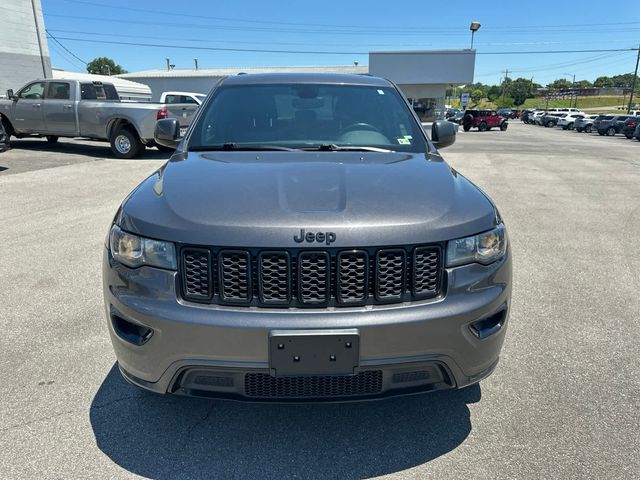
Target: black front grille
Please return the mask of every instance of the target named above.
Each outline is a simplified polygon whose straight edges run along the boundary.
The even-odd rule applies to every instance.
[[[382,389],[382,370],[367,370],[351,376],[324,375],[320,376],[274,377],[267,373],[251,373],[245,374],[245,396],[257,398],[285,399],[290,398],[317,398],[357,396],[379,394]]]
[[[203,247],[181,247],[181,290],[183,298],[196,302],[232,305],[274,307],[303,307],[352,306],[412,301],[439,296],[442,289],[443,275],[441,247],[437,245],[373,249],[347,250],[308,250],[300,249],[282,250],[234,249],[211,249]]]
[[[259,297],[261,302],[265,304],[288,304],[291,296],[290,269],[290,261],[288,253],[284,252],[262,252],[259,256]]]
[[[380,250],[377,255],[376,262],[376,287],[375,294],[377,299],[381,301],[398,300],[401,298],[404,292],[406,269],[406,262],[404,250],[396,249],[391,250]]]
[[[244,303],[251,300],[251,262],[249,252],[233,250],[223,250],[219,254],[220,295],[224,301]]]
[[[327,302],[330,296],[330,258],[328,252],[304,252],[299,255],[298,267],[299,300],[305,304],[323,304]]]

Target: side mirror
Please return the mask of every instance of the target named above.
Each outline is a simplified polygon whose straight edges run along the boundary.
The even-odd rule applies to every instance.
[[[179,143],[179,130],[180,128],[177,119],[172,118],[157,120],[154,133],[154,141],[159,145],[175,149]]]
[[[431,131],[431,137],[432,141],[437,148],[441,149],[451,145],[456,142],[456,134],[458,126],[453,123],[448,121],[438,120],[433,123]]]
[[[14,95],[14,91],[12,89],[8,89],[6,93],[8,99],[12,99],[13,100],[18,98]]]

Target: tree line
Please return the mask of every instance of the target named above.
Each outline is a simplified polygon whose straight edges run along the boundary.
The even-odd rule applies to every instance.
[[[479,82],[466,85],[460,92],[470,94],[472,103],[476,104],[485,98],[506,107],[523,105],[527,98],[533,98],[538,90],[545,88],[550,91],[568,90],[575,89],[612,87],[623,88],[632,88],[634,74],[629,73],[612,76],[600,76],[592,82],[588,80],[578,80],[574,83],[566,78],[557,79],[544,86],[522,77],[514,79],[506,77],[500,85],[490,85]],[[640,87],[640,78],[636,84]]]

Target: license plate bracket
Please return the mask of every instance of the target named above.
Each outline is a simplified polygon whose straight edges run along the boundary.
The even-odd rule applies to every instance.
[[[328,330],[275,330],[270,332],[269,339],[269,357],[271,373],[274,376],[331,375],[352,375],[356,373],[359,366],[359,333],[357,329],[330,329]]]

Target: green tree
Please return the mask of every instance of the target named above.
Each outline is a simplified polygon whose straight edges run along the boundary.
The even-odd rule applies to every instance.
[[[520,77],[510,83],[509,88],[509,94],[513,101],[513,106],[519,106],[523,104],[527,98],[532,98],[534,91],[534,86],[531,81],[531,80]]]
[[[476,89],[471,92],[471,99],[474,104],[478,104],[484,97],[483,93],[481,89]]]
[[[117,64],[111,59],[107,57],[97,57],[87,64],[87,72],[92,74],[107,75],[115,75],[124,73],[128,73],[123,67]]]
[[[488,89],[486,97],[490,99],[488,100],[495,101],[501,94],[501,90],[500,86],[494,85]]]
[[[594,86],[599,88],[604,87],[610,87],[614,86],[613,83],[613,79],[610,77],[604,76],[603,76],[596,78],[596,79],[593,84]]]
[[[575,82],[577,83],[575,84],[576,88],[592,88],[593,86],[592,82],[591,82],[587,80],[580,80]]]
[[[573,86],[572,82],[566,79],[562,78],[561,79],[557,79],[555,80],[551,83],[546,86],[550,89],[557,90],[562,90],[571,89]]]

